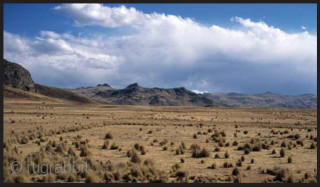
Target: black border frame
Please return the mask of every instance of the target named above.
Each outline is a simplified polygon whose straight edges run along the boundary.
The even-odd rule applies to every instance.
[[[207,1],[197,2],[194,4],[211,3],[221,3],[230,4],[228,3],[245,4],[249,3],[258,4],[262,3],[265,4],[270,4],[274,3],[278,4],[282,4],[291,3],[286,1],[278,2],[274,1],[272,2],[268,2],[262,1],[257,3],[256,1],[248,1],[244,3],[236,0],[234,0],[226,2],[211,2]],[[119,184],[113,183],[111,184],[106,184],[111,186],[119,185],[124,186],[128,185],[132,186],[139,186],[141,184],[134,183],[123,183]],[[101,3],[135,3],[137,2],[130,1],[120,2],[114,1],[110,0],[112,1],[102,2],[98,2]],[[317,2],[292,2],[295,4],[317,4]],[[3,140],[3,112],[2,112],[1,117],[1,121],[2,123],[1,128],[2,132],[0,136],[1,138]],[[2,111],[3,111],[3,87],[1,87],[1,90],[0,94],[2,99],[1,100],[1,105]],[[3,63],[1,63],[1,75],[0,79],[2,85],[3,83]],[[19,186],[19,184],[9,184],[3,183],[3,179],[1,182],[5,186]],[[1,149],[1,167],[3,168],[3,153],[3,149]],[[3,2],[1,8],[2,12],[1,16],[2,18],[2,22],[1,26],[3,31],[3,6]],[[76,183],[60,183],[58,184],[65,185],[79,185]],[[237,184],[241,186],[254,185],[254,183],[246,183],[242,184]],[[157,186],[167,185],[171,185],[170,183],[166,183],[164,184],[151,184]],[[183,3],[185,3],[180,1],[176,1],[174,2],[169,2],[170,4]],[[279,184],[282,185],[288,186],[293,185],[300,185],[298,184]],[[141,1],[138,3],[142,3],[151,4],[150,2]],[[51,183],[49,183],[44,184],[47,185],[53,186],[58,183],[49,184]],[[11,1],[7,3],[19,3],[16,1]],[[270,184],[264,184],[262,183],[258,185],[266,186]],[[166,2],[151,2],[154,3],[168,3],[168,1]],[[2,169],[1,168],[0,172],[3,177],[3,169]],[[231,186],[233,184],[220,184],[222,185],[226,185]],[[316,186],[318,184],[308,184],[312,186]],[[272,183],[271,185],[275,186],[276,185],[280,185]],[[181,186],[186,184],[177,184],[175,184]],[[2,44],[3,42],[3,34],[1,38],[2,40]],[[2,55],[3,57],[3,50],[1,50]],[[201,185],[209,185],[207,184],[198,184]],[[3,141],[1,143],[1,144],[3,148]],[[77,3],[82,2],[86,2],[84,1],[80,1]],[[36,2],[40,4],[40,1]],[[191,184],[187,184],[188,185],[193,185]],[[189,1],[188,4],[190,3]],[[3,44],[2,47],[3,49]],[[317,167],[318,169],[318,164]],[[29,184],[24,184],[27,185]]]

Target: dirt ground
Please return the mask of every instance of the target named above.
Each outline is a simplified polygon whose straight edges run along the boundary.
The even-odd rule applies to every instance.
[[[174,164],[179,164],[184,172],[187,173],[188,182],[194,182],[194,177],[204,177],[213,178],[218,182],[232,182],[230,178],[235,167],[240,170],[241,182],[250,183],[275,182],[275,176],[265,171],[277,167],[287,169],[295,182],[303,179],[306,173],[310,176],[304,182],[317,177],[317,110],[275,109],[233,108],[181,107],[151,107],[129,106],[91,105],[76,105],[65,103],[55,103],[35,101],[4,100],[4,142],[10,140],[13,135],[26,135],[40,131],[45,132],[53,131],[60,132],[47,135],[45,140],[38,144],[38,138],[31,139],[26,143],[17,143],[11,142],[11,148],[17,147],[23,157],[39,152],[41,146],[46,146],[49,140],[59,142],[61,137],[68,147],[72,146],[77,136],[88,142],[92,160],[105,163],[109,161],[113,164],[130,162],[127,152],[137,143],[144,146],[145,154],[141,155],[139,151],[139,157],[143,160],[151,159],[158,170],[163,171],[169,175],[168,183],[176,180],[171,171]],[[269,145],[267,148],[245,154],[244,150],[238,150],[238,147],[250,142],[253,138],[261,144]],[[192,158],[191,144],[198,144],[201,148],[205,148],[211,155],[201,158]],[[105,141],[105,136],[108,132],[112,134],[113,138],[109,140],[111,146],[114,142],[119,148],[114,150],[101,148]],[[177,156],[176,151],[183,141],[186,146],[185,153]],[[227,168],[223,167],[225,162],[232,163],[233,167]],[[281,157],[279,151],[285,149],[285,156]],[[240,165],[236,165],[243,155],[244,159]],[[303,146],[297,144],[298,139],[303,141]],[[213,138],[213,134],[219,134],[219,139]],[[207,168],[216,163],[216,169]],[[79,158],[80,149],[76,149],[76,154]],[[298,138],[287,136],[300,134]],[[292,157],[292,163],[288,163],[288,157]],[[310,148],[312,143],[316,146],[314,150]],[[287,146],[281,147],[282,142],[286,142]],[[224,158],[227,151],[230,158]],[[214,158],[217,153],[221,158]],[[216,147],[220,147],[220,151],[216,151]],[[277,154],[271,154],[274,149]],[[77,126],[79,130],[73,131]],[[232,145],[236,141],[238,145]],[[60,182],[67,182],[61,179]]]

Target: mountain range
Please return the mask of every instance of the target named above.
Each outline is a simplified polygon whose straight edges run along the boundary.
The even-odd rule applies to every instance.
[[[73,89],[69,89],[57,88],[34,83],[31,74],[19,64],[10,62],[4,59],[3,63],[4,77],[4,97],[5,97],[22,95],[20,92],[33,92],[49,98],[53,98],[81,104],[95,104],[130,105],[155,106],[188,106],[211,107],[246,107],[279,108],[295,108],[304,109],[317,108],[317,95],[309,94],[290,96],[292,95],[284,95],[268,92],[261,94],[220,93],[211,93],[197,94],[183,87],[167,89],[161,88],[149,88],[143,87],[136,83],[130,85],[123,89],[112,88],[108,83],[90,87],[84,87]]]

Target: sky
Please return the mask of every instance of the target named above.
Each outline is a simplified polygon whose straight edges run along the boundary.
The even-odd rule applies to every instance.
[[[84,86],[92,86],[103,83],[107,83],[119,89],[136,82],[145,87],[160,87],[165,88],[184,87],[200,94],[206,92],[214,93],[219,92],[262,93],[270,91],[275,93],[293,95],[309,93],[317,94],[317,4],[312,4],[4,4],[4,58],[22,65],[30,71],[35,82],[46,85],[67,88],[74,88]]]

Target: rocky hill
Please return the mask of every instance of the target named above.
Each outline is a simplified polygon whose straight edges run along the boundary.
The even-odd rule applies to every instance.
[[[61,100],[65,100],[71,102],[86,104],[93,102],[89,99],[78,95],[74,93],[64,89],[46,86],[38,84],[35,84],[29,71],[24,68],[19,64],[10,62],[4,59],[3,65],[4,77],[4,93],[5,93],[4,97],[8,97],[13,98],[15,97],[20,99],[22,98],[26,99],[43,98],[55,98]],[[19,92],[18,90],[37,93],[47,97],[39,97],[39,95],[35,96],[31,94],[31,95],[24,92]],[[9,89],[10,87],[16,89]]]
[[[20,65],[19,64],[10,62],[4,59],[3,62],[3,66],[4,80],[3,85],[9,86],[15,88],[22,90],[27,91],[35,92],[35,89],[34,82],[29,71],[24,68]]]

